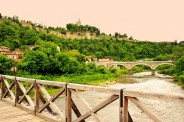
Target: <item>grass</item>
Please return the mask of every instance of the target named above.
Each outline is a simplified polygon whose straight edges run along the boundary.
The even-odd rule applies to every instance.
[[[93,85],[104,86],[106,84],[108,84],[114,81],[115,79],[116,81],[116,76],[115,78],[114,74],[98,74],[86,75],[88,74],[80,75],[74,75],[70,74],[72,75],[66,75],[59,77],[58,77],[53,80],[57,81],[66,82],[72,83],[83,84]]]

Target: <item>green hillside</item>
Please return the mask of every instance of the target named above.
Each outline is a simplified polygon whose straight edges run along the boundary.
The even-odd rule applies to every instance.
[[[77,75],[81,75],[104,74],[103,76],[99,76],[99,79],[107,78],[107,76],[115,77],[117,75],[117,71],[108,71],[103,67],[97,67],[92,63],[88,64],[84,63],[88,60],[85,56],[92,56],[98,59],[103,58],[107,58],[119,61],[126,61],[149,60],[172,60],[178,62],[175,64],[181,64],[183,57],[184,47],[176,43],[172,43],[160,42],[159,43],[146,41],[137,41],[132,38],[134,37],[127,37],[127,34],[122,35],[117,33],[113,36],[102,33],[101,34],[99,29],[93,26],[76,26],[73,24],[69,24],[67,28],[58,27],[56,28],[50,27],[44,28],[43,26],[39,27],[45,30],[39,30],[33,27],[23,26],[23,25],[17,16],[12,18],[8,17],[0,17],[0,46],[6,46],[13,50],[17,48],[25,52],[22,62],[11,64],[18,68],[17,75],[46,75],[50,77],[49,75]],[[69,39],[60,37],[54,34],[50,34],[48,31],[55,30],[62,34],[68,31],[77,31],[82,32],[85,30],[89,31],[89,27],[91,32],[95,32],[97,38],[91,38],[92,39],[83,38]],[[171,74],[179,74],[176,76],[182,80],[184,73],[182,67],[181,69],[172,69]],[[8,60],[5,61],[3,56],[0,54],[2,63],[8,62]],[[9,70],[3,70],[1,67],[0,73],[8,73]],[[31,21],[30,24],[35,26]],[[30,50],[29,47],[34,47]],[[106,76],[108,73],[112,74]],[[98,38],[103,36],[103,38]]]

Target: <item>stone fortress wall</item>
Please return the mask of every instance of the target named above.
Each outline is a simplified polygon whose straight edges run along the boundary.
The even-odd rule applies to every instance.
[[[33,25],[29,22],[25,21],[21,21],[22,26],[27,27],[31,28],[29,29],[34,29],[38,31],[41,31],[48,34],[52,34],[62,38],[71,39],[85,39],[85,38],[89,39],[93,38],[97,38],[96,33],[84,32],[66,32],[66,34],[63,34],[57,31],[51,30],[50,32],[46,32],[48,31],[40,27],[33,27]],[[77,23],[76,21],[76,25],[80,26],[81,24],[80,19]]]

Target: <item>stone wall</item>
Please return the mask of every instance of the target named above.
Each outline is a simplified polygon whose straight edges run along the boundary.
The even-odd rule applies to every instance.
[[[73,39],[85,39],[85,38],[89,39],[93,38],[97,38],[96,35],[96,33],[90,33],[89,31],[87,32],[66,32],[66,36],[65,34],[61,34],[60,32],[52,30],[50,32],[46,32],[48,31],[42,28],[38,27],[33,28],[32,24],[28,22],[24,21],[21,21],[22,26],[27,27],[31,28],[29,29],[34,29],[38,31],[42,31],[42,32],[55,35],[62,38]]]

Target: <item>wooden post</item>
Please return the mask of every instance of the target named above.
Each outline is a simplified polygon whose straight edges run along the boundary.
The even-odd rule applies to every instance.
[[[123,97],[124,100],[123,101],[124,105],[123,103],[123,122],[128,122],[129,118],[128,120],[128,98],[124,96]]]
[[[0,73],[0,83],[2,86],[2,75]],[[1,91],[0,94],[2,97]]]
[[[125,89],[120,89],[119,100],[120,104],[119,102],[120,105],[119,110],[119,122],[123,122],[123,90]]]
[[[68,112],[67,103],[67,82],[65,85],[65,122],[67,122],[67,116],[68,118],[67,110]]]
[[[16,105],[19,100],[19,94],[20,90],[19,92],[19,87],[18,83],[16,79],[16,76],[15,79],[15,107]]]
[[[3,76],[1,76],[1,100],[2,100],[5,90],[5,84],[3,78]]]
[[[34,106],[35,104],[34,109],[34,113],[36,116],[36,113],[39,108],[39,88],[36,82],[36,79],[34,82],[34,88],[35,86],[34,93]]]
[[[67,90],[66,94],[67,100],[67,105],[66,103],[67,107],[66,105],[67,112],[66,110],[67,117],[66,120],[67,122],[71,122],[72,120],[72,107],[71,96],[71,92],[69,88],[65,89]]]

